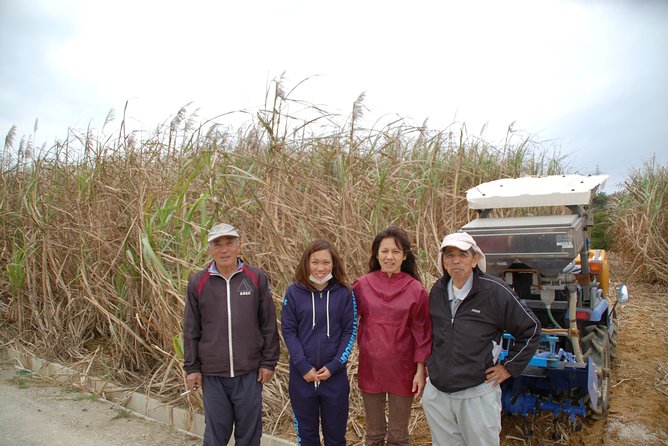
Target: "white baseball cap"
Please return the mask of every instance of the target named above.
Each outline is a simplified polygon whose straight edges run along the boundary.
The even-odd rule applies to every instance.
[[[481,250],[472,236],[465,232],[455,232],[444,237],[441,244],[438,260],[438,267],[440,272],[443,273],[443,265],[442,261],[443,251],[446,247],[451,246],[461,250],[462,251],[467,251],[471,249],[479,255],[478,266],[482,272],[486,272],[486,259],[484,254]]]
[[[216,225],[211,228],[208,234],[208,242],[211,242],[216,239],[224,236],[233,237],[239,238],[240,236],[235,227],[229,224],[222,223]]]

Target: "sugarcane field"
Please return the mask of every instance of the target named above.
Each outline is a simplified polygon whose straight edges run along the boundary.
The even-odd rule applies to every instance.
[[[350,115],[340,124],[321,107],[310,107],[308,120],[290,112],[304,103],[287,97],[277,86],[264,106],[235,129],[214,123],[196,124],[187,107],[149,134],[125,133],[122,120],[111,134],[72,129],[52,146],[38,146],[12,128],[5,138],[0,175],[0,361],[1,368],[0,444],[26,444],[94,444],[201,444],[200,436],[137,417],[118,400],[107,405],[107,393],[83,385],[90,377],[142,394],[193,417],[204,410],[201,390],[185,391],[183,324],[187,280],[208,264],[207,233],[216,223],[232,223],[242,236],[241,259],[267,272],[279,327],[285,292],[293,281],[299,257],[310,240],[325,239],[337,247],[351,281],[367,273],[373,234],[395,224],[409,234],[421,280],[428,291],[439,278],[439,245],[446,234],[462,230],[472,235],[487,257],[487,272],[507,282],[542,323],[541,345],[523,374],[504,385],[501,445],[668,445],[668,165],[647,158],[641,168],[629,171],[620,190],[606,194],[606,175],[581,175],[571,170],[570,158],[509,127],[504,144],[493,144],[457,124],[439,130],[398,121],[372,129],[358,127],[363,97],[353,104]],[[263,386],[263,433],[268,437],[298,444],[288,388],[290,358],[281,335],[280,356],[272,379]],[[363,446],[366,418],[357,379],[359,351],[355,344],[347,361],[350,397],[346,442]],[[409,424],[411,445],[428,445],[433,442],[421,403],[415,399]],[[77,379],[64,381],[43,376],[23,359],[29,356],[76,371]],[[38,436],[42,426],[51,432],[30,442],[18,429]]]

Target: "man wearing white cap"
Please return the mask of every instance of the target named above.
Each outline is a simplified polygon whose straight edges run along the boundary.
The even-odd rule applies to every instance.
[[[213,260],[208,267],[195,274],[188,282],[183,328],[186,381],[187,390],[203,389],[205,421],[204,446],[226,446],[234,430],[235,444],[242,446],[258,446],[262,435],[262,385],[270,380],[279,357],[279,343],[275,309],[267,276],[262,270],[244,263],[239,256],[241,241],[238,231],[230,224],[219,224],[212,227],[208,234],[209,252]]]
[[[499,384],[512,376],[520,375],[537,349],[541,331],[540,323],[531,310],[522,305],[514,291],[498,278],[485,274],[486,265],[485,256],[471,236],[463,231],[447,235],[442,241],[437,265],[443,274],[430,291],[430,312],[433,330],[432,353],[426,364],[429,378],[424,393],[422,402],[432,436],[432,443],[437,446],[452,445],[483,446],[500,444],[501,418],[501,390]],[[515,340],[503,362],[498,361],[504,331],[513,335]]]

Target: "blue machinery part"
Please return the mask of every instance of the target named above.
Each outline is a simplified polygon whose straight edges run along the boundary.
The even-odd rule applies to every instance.
[[[549,346],[549,350],[537,352],[521,376],[508,380],[502,384],[502,403],[504,414],[518,414],[524,416],[542,411],[550,411],[556,416],[562,413],[568,414],[573,424],[576,416],[587,417],[587,405],[584,398],[588,393],[595,406],[598,398],[597,392],[596,367],[590,358],[586,364],[577,363],[574,355],[561,349],[555,352],[558,339],[556,336],[542,335],[541,341]],[[514,339],[510,334],[505,333],[501,353],[498,359],[503,360],[507,355],[508,348]]]
[[[562,368],[567,365],[573,366],[577,366],[575,355],[566,351],[561,348],[555,352],[559,337],[555,336],[542,334],[541,337],[541,345],[548,344],[549,350],[538,350],[529,362],[528,367],[555,368]],[[502,348],[499,357],[500,361],[506,358],[509,348],[514,341],[514,337],[508,333],[503,333]]]
[[[607,301],[604,299],[597,304],[593,310],[589,320],[592,321],[600,321],[602,316],[607,309],[608,309],[608,305]]]

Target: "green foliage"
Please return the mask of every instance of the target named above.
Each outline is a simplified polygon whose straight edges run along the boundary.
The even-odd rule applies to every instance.
[[[594,225],[591,232],[591,248],[609,250],[613,247],[612,243],[614,239],[610,220],[609,196],[602,192],[597,192],[592,200],[591,211],[593,214],[593,221]]]
[[[5,269],[5,276],[9,284],[10,290],[16,292],[24,289],[26,280],[25,263],[25,246],[14,244],[10,260]]]
[[[184,361],[184,356],[183,341],[182,334],[177,334],[179,335],[175,335],[172,339],[172,343],[174,351],[177,357],[180,361]]]
[[[609,222],[608,211],[602,211],[594,213],[594,225],[591,234],[591,249],[599,249],[610,250],[612,246],[612,242],[613,238]]]

